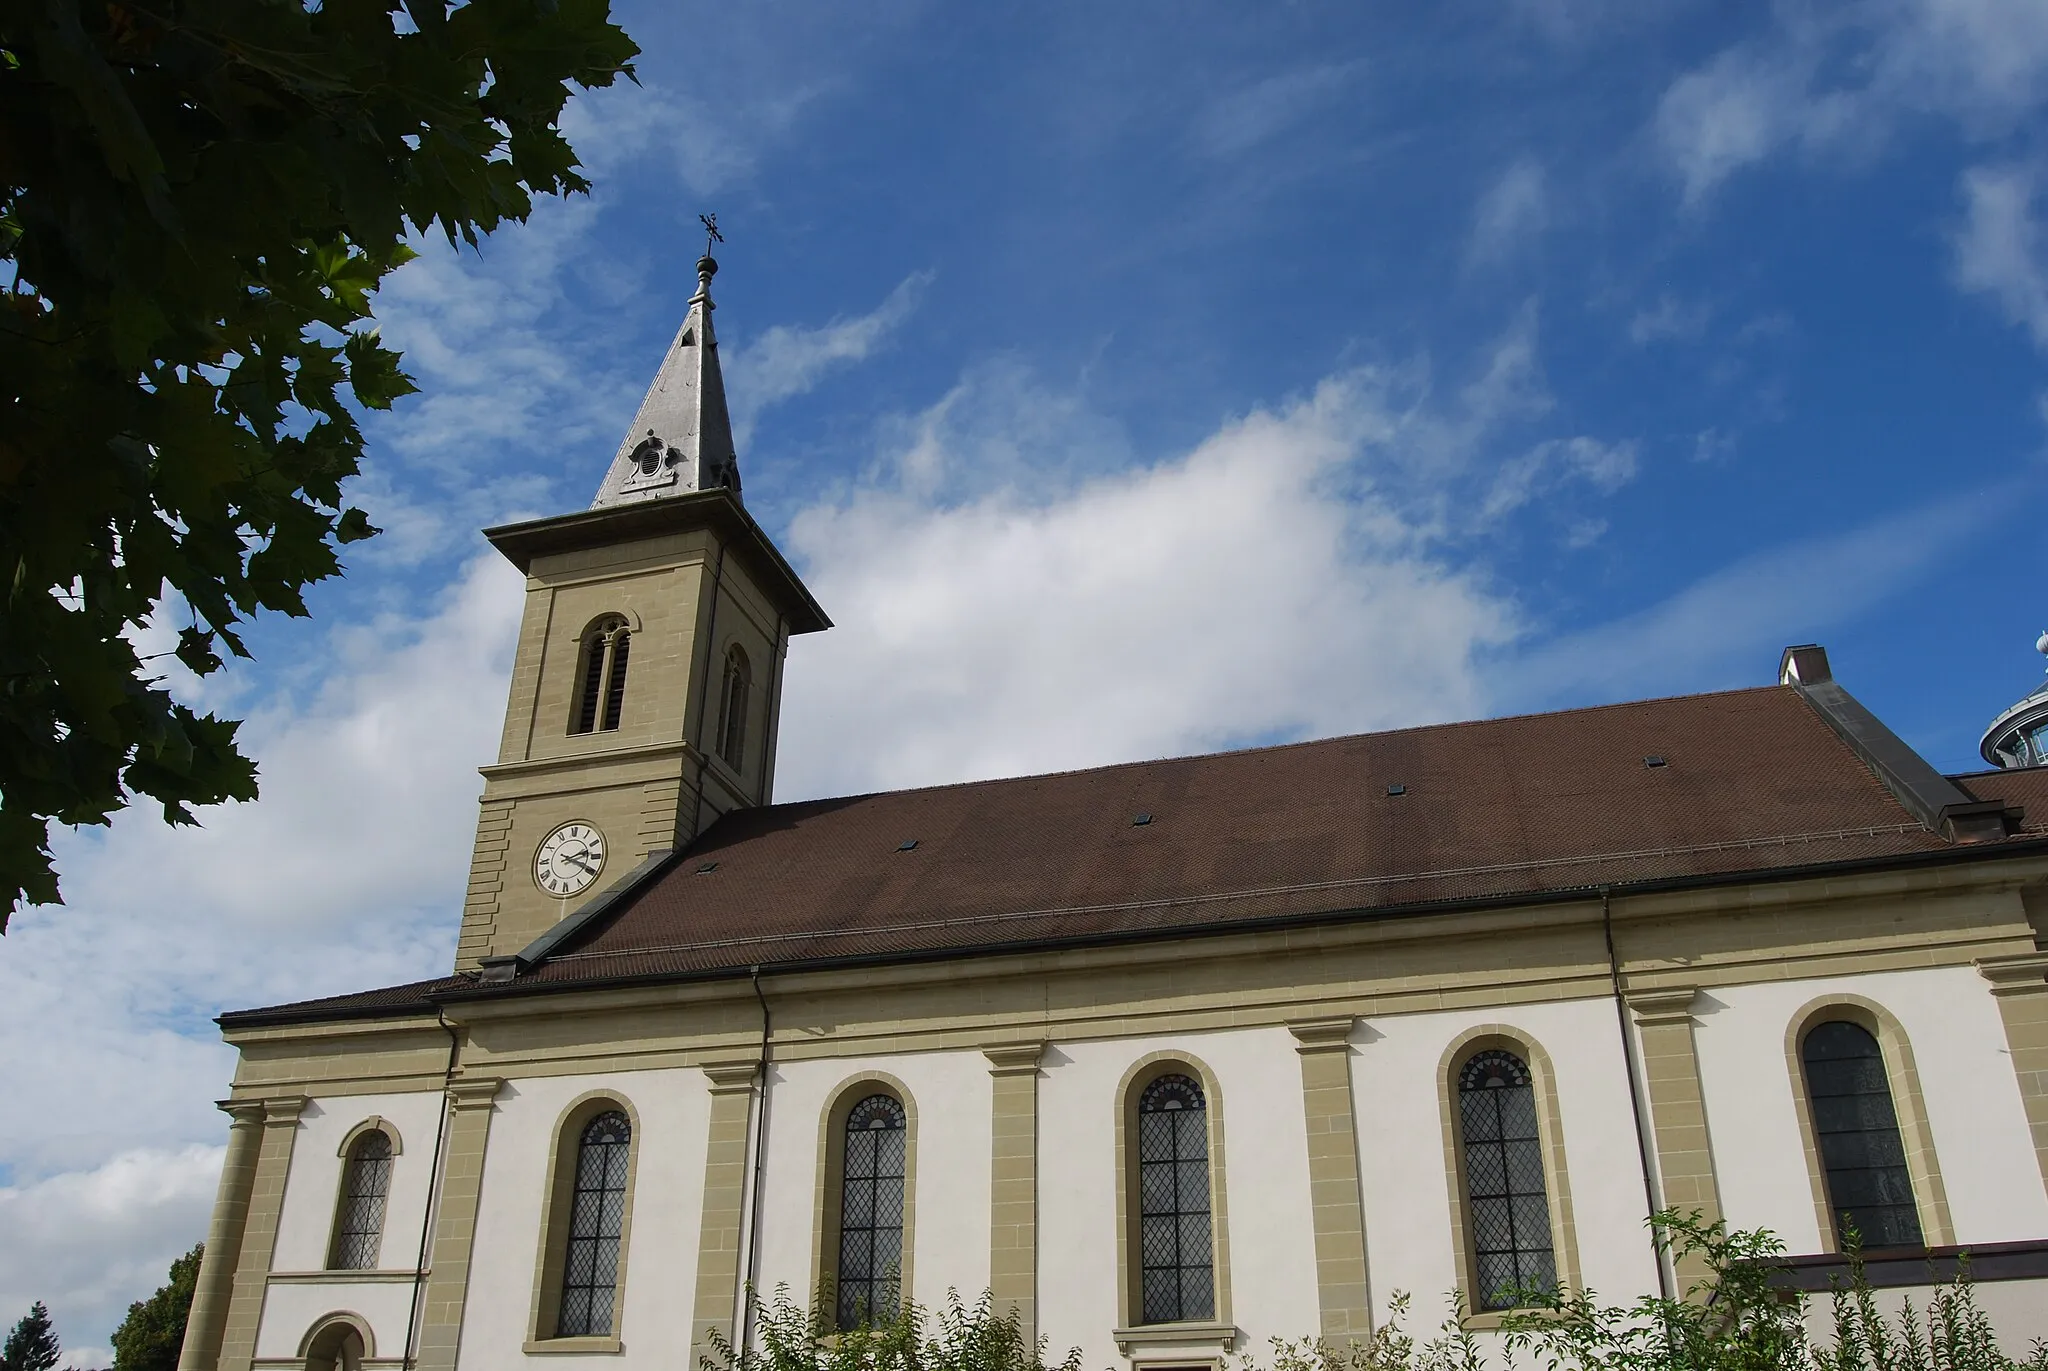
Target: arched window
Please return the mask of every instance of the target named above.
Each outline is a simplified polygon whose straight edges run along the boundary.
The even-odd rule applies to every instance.
[[[1457,1076],[1457,1111],[1477,1307],[1483,1311],[1515,1307],[1522,1291],[1555,1286],[1557,1274],[1534,1087],[1530,1071],[1523,1058],[1500,1048],[1486,1048],[1467,1058]]]
[[[382,1229],[394,1156],[391,1136],[373,1126],[362,1133],[349,1148],[343,1165],[342,1182],[328,1264],[333,1270],[370,1270],[378,1265]]]
[[[907,1151],[906,1111],[902,1103],[891,1096],[877,1093],[859,1100],[848,1113],[844,1126],[839,1215],[836,1322],[840,1330],[852,1329],[892,1314],[903,1262],[903,1230]]]
[[[721,693],[721,723],[718,747],[719,755],[737,771],[743,767],[746,738],[748,701],[751,683],[751,671],[747,655],[735,644],[727,655]]]
[[[607,616],[587,629],[582,640],[576,700],[570,731],[573,735],[614,730],[619,727],[626,684],[631,635],[623,617]]]
[[[561,1282],[561,1302],[555,1330],[558,1337],[611,1335],[625,1216],[631,1126],[625,1113],[610,1109],[592,1119],[580,1133]]]
[[[1853,1227],[1865,1247],[1922,1246],[1923,1234],[1882,1051],[1876,1038],[1862,1025],[1841,1019],[1818,1023],[1807,1032],[1800,1048],[1815,1138],[1821,1158],[1830,1210],[1839,1226],[1838,1241]]]
[[[1152,1323],[1203,1320],[1214,1317],[1215,1295],[1207,1106],[1201,1083],[1187,1075],[1167,1074],[1154,1079],[1144,1088],[1137,1105],[1140,1281],[1141,1322]]]

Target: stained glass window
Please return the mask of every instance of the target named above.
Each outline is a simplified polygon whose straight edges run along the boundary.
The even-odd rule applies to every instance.
[[[1171,1074],[1154,1079],[1141,1094],[1137,1110],[1142,1322],[1150,1323],[1208,1319],[1214,1316],[1213,1250],[1206,1101],[1200,1084],[1186,1075]]]
[[[844,1132],[837,1294],[837,1327],[850,1330],[894,1313],[894,1293],[902,1264],[903,1218],[907,1149],[906,1112],[900,1100],[878,1093],[858,1101],[848,1115]]]
[[[580,1134],[556,1336],[602,1336],[611,1334],[625,1211],[625,1195],[630,1142],[630,1122],[622,1111],[608,1111],[595,1117]]]
[[[1852,1226],[1865,1247],[1920,1246],[1923,1239],[1894,1106],[1879,1045],[1869,1032],[1853,1022],[1833,1021],[1816,1026],[1806,1035],[1802,1051],[1814,1127],[1826,1177],[1827,1194],[1844,1238]]]
[[[342,1189],[328,1268],[343,1270],[365,1270],[377,1267],[393,1154],[390,1136],[377,1128],[362,1134],[350,1148],[343,1170]]]
[[[1458,1103],[1479,1309],[1490,1310],[1514,1307],[1521,1290],[1554,1286],[1557,1278],[1533,1083],[1526,1063],[1508,1051],[1489,1048],[1470,1057],[1458,1075]]]

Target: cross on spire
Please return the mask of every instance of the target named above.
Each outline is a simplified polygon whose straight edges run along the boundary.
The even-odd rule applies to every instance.
[[[714,243],[721,243],[725,241],[717,225],[717,214],[713,213],[701,213],[697,216],[707,232],[706,246],[704,255],[709,258]]]

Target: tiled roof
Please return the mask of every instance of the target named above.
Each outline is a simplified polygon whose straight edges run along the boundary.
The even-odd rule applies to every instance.
[[[1266,923],[1561,896],[1598,887],[1692,881],[1946,852],[1955,846],[1914,819],[1795,688],[1770,687],[1407,730],[1057,774],[770,806],[728,814],[636,890],[497,993],[865,959],[957,955],[1020,946],[1199,932]],[[2048,831],[2048,773],[1964,777],[1978,796],[2029,805],[2028,837]]]

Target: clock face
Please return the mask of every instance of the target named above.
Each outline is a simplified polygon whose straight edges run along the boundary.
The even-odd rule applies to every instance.
[[[535,856],[535,879],[538,886],[550,895],[565,898],[579,894],[591,886],[602,871],[605,859],[604,836],[595,826],[581,822],[570,822],[554,830],[541,845]]]

